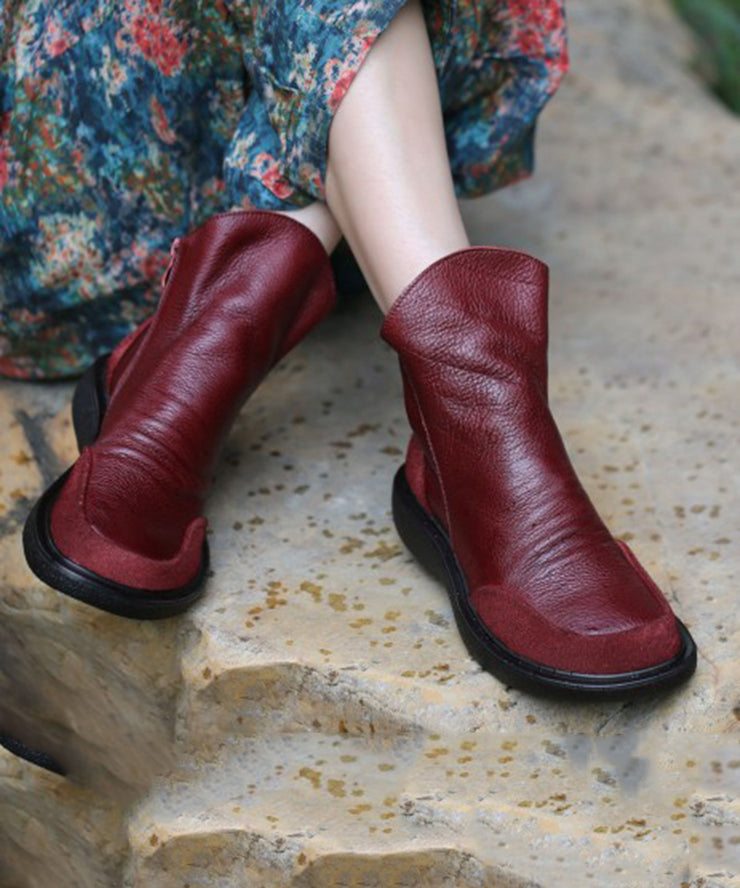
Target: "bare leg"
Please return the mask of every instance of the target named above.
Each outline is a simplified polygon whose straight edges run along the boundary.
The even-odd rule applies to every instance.
[[[470,245],[455,196],[446,147],[437,78],[420,0],[409,0],[370,50],[338,108],[330,128],[326,191],[327,203],[356,258],[381,309],[387,311],[402,289],[430,263],[456,250]]]
[[[329,254],[333,251],[341,238],[342,234],[328,207],[322,203],[317,201],[309,205],[294,210],[276,211],[280,214],[293,219],[303,224],[311,230],[320,240]]]
[[[278,212],[302,222],[318,236],[330,254],[344,234],[380,308],[386,312],[402,289],[431,262],[469,244],[454,191],[447,154],[436,74],[420,0],[408,0],[369,52],[337,110],[330,128],[326,187],[327,205],[318,201],[306,207]]]
[[[326,204],[317,201],[309,205],[292,210],[280,210],[275,212],[293,219],[301,223],[311,230],[320,240],[328,253],[331,254],[341,239],[342,234]],[[242,211],[243,207],[233,207],[233,211]]]

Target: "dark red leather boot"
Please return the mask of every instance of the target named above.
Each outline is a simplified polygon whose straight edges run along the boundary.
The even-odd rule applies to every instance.
[[[257,210],[216,215],[186,237],[177,240],[157,311],[100,364],[75,397],[74,423],[84,450],[74,466],[47,490],[31,512],[24,529],[24,548],[29,565],[40,578],[57,589],[103,609],[129,617],[158,619],[185,610],[201,593],[208,560],[203,507],[220,448],[242,404],[274,364],[329,312],[335,301],[334,281],[328,254],[316,236],[302,224],[281,215]]]
[[[525,253],[491,247],[474,247],[457,251],[430,265],[405,288],[386,317],[380,332],[399,354],[408,416],[413,431],[405,462],[394,481],[393,514],[402,539],[423,564],[446,582],[460,631],[473,657],[506,683],[528,690],[586,696],[625,696],[641,690],[669,687],[687,678],[695,669],[696,651],[693,640],[625,542],[615,540],[601,520],[574,471],[547,403],[547,266]]]

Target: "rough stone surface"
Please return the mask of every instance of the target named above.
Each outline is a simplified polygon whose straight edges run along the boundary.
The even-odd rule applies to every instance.
[[[151,625],[102,614],[50,590],[30,576],[19,548],[22,522],[35,497],[75,455],[68,408],[71,386],[0,384],[4,423],[0,433],[0,651],[0,724],[66,764],[67,780],[0,751],[0,885],[4,888],[184,888],[291,888],[629,886],[713,888],[740,885],[740,640],[735,591],[738,556],[738,391],[740,176],[740,124],[705,94],[688,72],[691,43],[662,0],[569,0],[573,71],[541,121],[535,179],[464,207],[475,241],[528,249],[551,264],[551,391],[555,412],[580,476],[610,527],[633,546],[697,639],[701,659],[693,682],[668,697],[641,703],[575,706],[543,701],[504,687],[465,655],[444,590],[419,570],[401,547],[390,518],[388,491],[408,437],[394,355],[376,336],[381,318],[369,301],[338,311],[272,374],[244,411],[229,441],[209,508],[214,573],[202,603],[182,618]]]

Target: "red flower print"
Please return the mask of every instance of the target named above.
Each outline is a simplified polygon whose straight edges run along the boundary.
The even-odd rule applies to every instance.
[[[158,17],[161,10],[161,0],[149,0],[148,15],[136,15],[131,22],[131,31],[134,41],[146,59],[152,62],[166,76],[171,76],[180,71],[187,48],[187,40],[178,40],[171,26],[164,20]]]
[[[67,31],[63,30],[58,21],[52,18],[46,20],[43,36],[44,51],[51,59],[61,54],[76,42],[76,37]]]
[[[267,188],[280,199],[286,199],[294,193],[294,189],[279,171],[279,166],[276,160],[269,153],[262,153],[255,158],[253,167],[262,183]]]
[[[346,70],[340,77],[334,86],[329,99],[329,106],[332,111],[336,110],[347,91],[354,77],[356,72],[352,70]]]
[[[541,32],[537,30],[524,30],[516,35],[515,40],[515,44],[518,51],[527,56],[539,56],[543,54],[544,50],[544,44]]]
[[[158,137],[167,144],[174,144],[177,139],[176,133],[170,127],[163,107],[156,97],[152,96],[149,104],[152,126]]]
[[[552,37],[552,33],[563,25],[561,4],[555,0],[545,3],[532,3],[525,0],[509,0],[508,11],[511,30],[511,45],[518,53],[541,58],[546,52],[545,36]]]
[[[50,58],[54,58],[62,53],[70,46],[70,42],[67,36],[65,35],[53,40],[50,45],[48,50]]]

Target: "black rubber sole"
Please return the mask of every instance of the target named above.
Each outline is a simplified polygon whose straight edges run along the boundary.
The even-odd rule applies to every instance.
[[[161,619],[176,615],[186,610],[203,594],[203,586],[209,563],[209,549],[205,540],[198,574],[188,585],[169,590],[149,590],[126,586],[101,576],[68,558],[55,546],[50,527],[53,504],[68,475],[69,470],[50,486],[34,506],[24,526],[23,541],[25,556],[30,568],[39,579],[61,592],[100,609],[121,616],[134,619]]]
[[[162,619],[177,615],[190,607],[203,593],[203,587],[209,563],[208,543],[204,540],[198,575],[188,585],[168,590],[148,590],[124,585],[108,579],[78,564],[63,554],[55,545],[51,532],[51,513],[55,499],[69,474],[69,470],[47,489],[32,509],[24,525],[23,538],[24,553],[29,566],[36,576],[51,587],[78,600],[102,610],[131,619]],[[74,392],[72,409],[74,429],[80,451],[95,441],[98,436],[107,402],[104,380],[107,355],[96,361],[81,378]]]
[[[550,667],[522,657],[514,652],[490,632],[471,605],[466,581],[446,533],[421,505],[409,488],[403,465],[394,478],[392,502],[395,525],[405,545],[423,566],[436,578],[445,584],[452,603],[457,626],[471,656],[486,670],[508,685],[535,694],[587,700],[624,699],[666,691],[686,681],[695,672],[697,656],[696,646],[686,627],[677,618],[677,625],[682,641],[682,651],[668,662],[647,668],[623,673],[603,675],[580,673]]]
[[[33,764],[36,766],[61,776],[66,776],[66,771],[62,765],[51,756],[44,752],[39,750],[33,749],[18,739],[8,734],[0,733],[0,745],[12,754]]]

